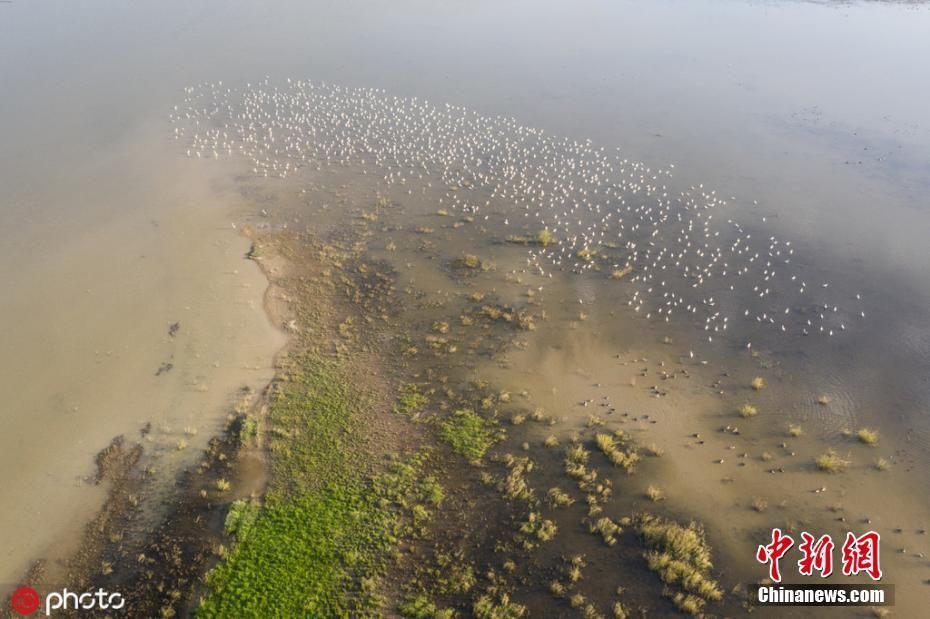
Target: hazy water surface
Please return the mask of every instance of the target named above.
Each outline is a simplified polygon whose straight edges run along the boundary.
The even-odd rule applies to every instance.
[[[0,495],[0,582],[13,582],[29,560],[86,520],[100,496],[82,480],[92,470],[92,457],[114,434],[134,432],[145,421],[160,421],[166,445],[188,424],[214,431],[236,387],[267,378],[270,358],[280,341],[261,313],[261,277],[241,256],[245,245],[229,224],[237,205],[222,163],[190,161],[170,138],[169,113],[191,83],[221,80],[233,85],[291,77],[388,90],[389,94],[465,106],[487,116],[509,116],[553,134],[620,148],[626,157],[659,167],[674,163],[677,186],[702,183],[740,201],[744,221],[766,218],[768,227],[795,242],[810,273],[863,297],[869,320],[836,340],[769,337],[756,343],[779,358],[785,379],[834,393],[839,405],[827,411],[811,408],[829,430],[866,420],[905,440],[925,463],[930,432],[930,289],[928,232],[930,228],[930,71],[930,10],[922,4],[752,2],[717,2],[198,2],[22,2],[0,5],[0,243],[0,273],[8,286],[0,299],[0,385],[4,392]],[[731,354],[736,345],[701,348],[706,356]],[[173,359],[174,371],[155,378],[159,365]],[[169,323],[183,324],[177,339],[166,335]]]

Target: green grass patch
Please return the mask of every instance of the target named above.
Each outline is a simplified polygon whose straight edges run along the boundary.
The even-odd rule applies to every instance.
[[[264,508],[253,502],[234,501],[226,518],[226,531],[237,540],[225,558],[206,578],[210,589],[197,610],[197,617],[264,616],[301,617],[362,617],[382,614],[384,601],[378,593],[380,579],[387,573],[392,548],[401,537],[411,536],[431,513],[424,505],[439,505],[445,492],[434,478],[424,479],[423,468],[428,455],[422,452],[403,460],[396,460],[383,472],[374,475],[365,462],[359,430],[360,414],[370,402],[366,394],[358,392],[335,364],[309,357],[297,359],[296,368],[268,404],[269,451],[272,476]]]
[[[439,428],[439,437],[447,443],[458,453],[464,456],[473,463],[479,462],[486,453],[500,438],[500,432],[496,427],[495,423],[482,417],[470,410],[457,410],[452,416],[440,423]]]
[[[227,535],[233,536],[240,541],[246,539],[252,530],[260,512],[260,506],[257,501],[252,500],[248,501],[240,499],[232,503],[226,517],[224,527]]]
[[[407,415],[414,416],[427,404],[428,400],[427,396],[419,392],[418,388],[415,384],[409,383],[402,387],[396,408],[397,411]]]
[[[396,513],[381,508],[375,496],[361,484],[343,484],[329,483],[323,488],[299,498],[270,505],[255,522],[248,537],[233,548],[226,561],[210,573],[208,581],[212,591],[197,611],[197,617],[260,616],[358,616],[378,607],[377,600],[367,599],[354,584],[357,579],[383,574],[386,560],[384,552],[395,540],[398,522]]]

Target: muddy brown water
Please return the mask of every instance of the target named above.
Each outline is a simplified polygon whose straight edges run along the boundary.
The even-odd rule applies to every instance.
[[[4,431],[1,440],[0,583],[12,583],[35,557],[59,558],[102,500],[103,490],[87,483],[95,455],[116,433],[132,434],[151,421],[156,468],[167,481],[220,426],[242,385],[258,386],[269,378],[271,357],[283,341],[261,312],[262,277],[242,256],[249,246],[230,224],[259,209],[295,211],[302,226],[344,222],[340,193],[353,192],[367,203],[378,187],[352,169],[305,181],[327,185],[327,192],[248,179],[271,197],[260,205],[242,193],[236,163],[182,160],[164,119],[183,87],[206,78],[246,82],[262,75],[307,77],[451,102],[579,139],[591,138],[655,165],[674,163],[676,184],[707,183],[740,201],[803,249],[805,269],[863,298],[868,321],[838,340],[754,338],[757,359],[736,343],[707,346],[686,325],[658,326],[626,312],[623,283],[585,276],[542,281],[521,272],[522,249],[504,244],[500,229],[459,234],[443,229],[433,194],[391,196],[400,207],[395,252],[374,250],[415,287],[458,304],[461,289],[491,288],[501,304],[524,303],[526,289],[544,286],[534,301],[552,317],[500,366],[495,359],[469,359],[468,368],[509,390],[527,389],[541,406],[565,418],[558,433],[581,429],[591,409],[577,403],[607,397],[615,408],[647,421],[616,423],[666,451],[643,468],[669,496],[661,507],[704,521],[733,583],[761,576],[750,557],[764,529],[791,519],[835,531],[869,517],[885,534],[889,581],[898,584],[899,613],[906,617],[928,593],[925,527],[930,507],[930,383],[930,282],[927,278],[930,180],[930,131],[924,113],[930,100],[924,60],[930,53],[930,12],[925,4],[750,2],[589,2],[579,3],[395,3],[389,6],[284,2],[267,12],[252,3],[128,5],[53,2],[0,4],[0,79],[4,93],[0,150],[0,270],[8,290],[0,299]],[[465,280],[450,278],[447,264],[466,252],[497,263],[497,270]],[[810,471],[811,459],[831,445],[855,463],[845,475],[825,476]],[[758,418],[744,421],[733,415],[755,373],[767,377]],[[883,437],[873,450],[849,441],[842,429],[875,425]],[[878,455],[892,460],[892,470],[881,475],[868,466]],[[804,438],[783,437],[787,421],[803,424]],[[682,368],[692,376],[663,382],[654,375]],[[746,506],[757,495],[769,504],[762,513]],[[409,232],[415,224],[435,227],[433,236]],[[740,435],[719,432],[727,424],[740,425]],[[815,401],[821,392],[833,398],[826,408]],[[669,393],[652,398],[652,383]]]

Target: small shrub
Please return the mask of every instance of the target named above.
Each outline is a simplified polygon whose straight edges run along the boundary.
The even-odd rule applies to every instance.
[[[752,379],[750,383],[751,386],[754,390],[759,391],[765,388],[766,384],[762,377],[757,376]]]
[[[664,494],[660,489],[653,485],[649,485],[646,490],[645,494],[647,498],[654,502],[658,502],[664,498]]]
[[[788,435],[792,437],[798,437],[802,435],[803,431],[801,426],[797,424],[790,424],[787,431]]]
[[[744,418],[747,418],[755,416],[758,414],[756,407],[746,403],[741,406],[739,410],[739,415]]]

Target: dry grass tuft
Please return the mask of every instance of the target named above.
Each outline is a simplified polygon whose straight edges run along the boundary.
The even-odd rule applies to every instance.
[[[849,461],[842,458],[832,449],[827,449],[829,450],[815,459],[816,467],[822,471],[833,473],[842,472],[850,463]]]
[[[862,428],[857,431],[856,436],[861,443],[872,446],[878,443],[879,439],[879,434],[876,430],[868,428]]]
[[[652,501],[657,502],[664,499],[664,493],[660,489],[653,485],[649,485],[645,492],[646,497]]]

